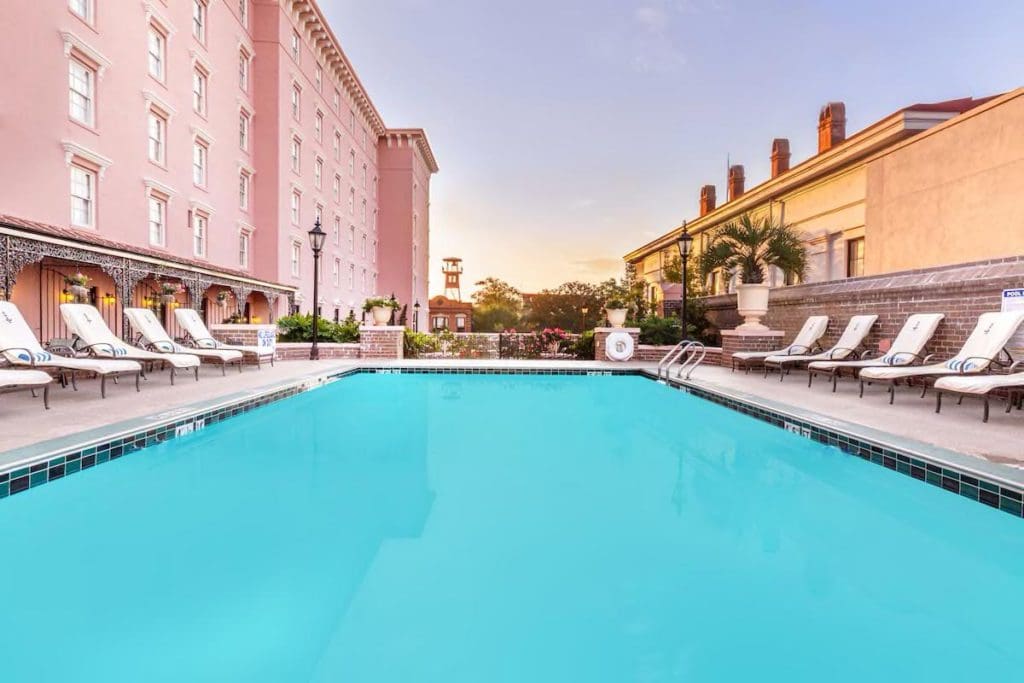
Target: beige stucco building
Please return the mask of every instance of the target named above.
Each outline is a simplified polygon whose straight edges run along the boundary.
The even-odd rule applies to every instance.
[[[714,185],[701,187],[699,216],[686,224],[699,253],[715,229],[745,212],[766,213],[803,231],[810,260],[805,282],[817,282],[1024,254],[1024,87],[996,97],[912,105],[890,115],[847,138],[845,131],[845,106],[832,102],[821,109],[818,128],[818,154],[791,168],[787,139],[774,140],[771,155],[771,178],[745,191],[743,166],[730,167],[726,201],[718,206]],[[647,286],[648,295],[655,303],[679,298],[679,287],[665,283],[663,267],[678,256],[675,244],[681,225],[624,256]],[[724,274],[714,274],[705,284],[709,294],[725,293],[733,285]],[[786,285],[780,272],[768,274],[772,286]]]

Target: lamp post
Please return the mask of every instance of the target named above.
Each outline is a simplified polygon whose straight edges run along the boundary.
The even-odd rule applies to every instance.
[[[414,311],[413,328],[413,332],[418,332],[418,319],[420,308],[420,304],[417,299],[413,307]]]
[[[684,219],[681,233],[677,240],[677,244],[682,264],[682,295],[681,308],[682,340],[686,340],[688,336],[687,317],[686,302],[687,304],[687,266],[692,246],[693,238],[688,232],[686,226],[686,222]]]
[[[312,342],[310,352],[310,360],[318,360],[319,293],[318,289],[319,273],[319,257],[327,234],[322,230],[319,218],[315,222],[314,228],[308,232],[310,244],[313,252],[313,309],[312,332]]]
[[[589,311],[589,307],[583,306],[585,307],[581,307],[581,326],[580,333],[582,334],[586,329],[586,316]]]

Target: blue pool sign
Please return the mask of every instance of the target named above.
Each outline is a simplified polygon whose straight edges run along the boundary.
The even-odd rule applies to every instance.
[[[276,344],[276,328],[268,326],[257,330],[257,346],[262,350],[267,350],[271,351],[275,350]]]
[[[1017,311],[1024,311],[1024,288],[1003,289],[1001,300],[1001,310],[1004,312]],[[1024,324],[1021,327],[1007,345],[1007,349],[1016,360],[1024,358]]]

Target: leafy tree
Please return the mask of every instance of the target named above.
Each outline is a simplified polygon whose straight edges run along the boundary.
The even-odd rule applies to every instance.
[[[531,329],[558,328],[578,332],[595,327],[604,316],[603,308],[604,302],[608,296],[607,282],[597,285],[574,281],[565,283],[554,289],[545,289],[532,297],[530,309],[526,317],[526,322]]]
[[[493,277],[489,277],[476,283],[477,289],[472,296],[473,302],[473,329],[482,332],[494,332],[517,327],[520,323],[523,309],[522,295],[517,289],[505,281]]]
[[[759,220],[746,212],[736,220],[726,224],[714,233],[706,249],[699,258],[699,269],[704,276],[720,268],[733,272],[738,272],[743,283],[751,284],[764,282],[766,267],[778,267],[788,276],[803,277],[807,264],[807,256],[801,237],[792,227],[765,216]]]

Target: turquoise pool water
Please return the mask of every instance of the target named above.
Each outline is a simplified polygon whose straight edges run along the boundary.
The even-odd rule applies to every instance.
[[[0,681],[490,682],[765,681],[1014,680],[1024,668],[1024,525],[1022,521],[640,377],[357,375],[0,502]]]

